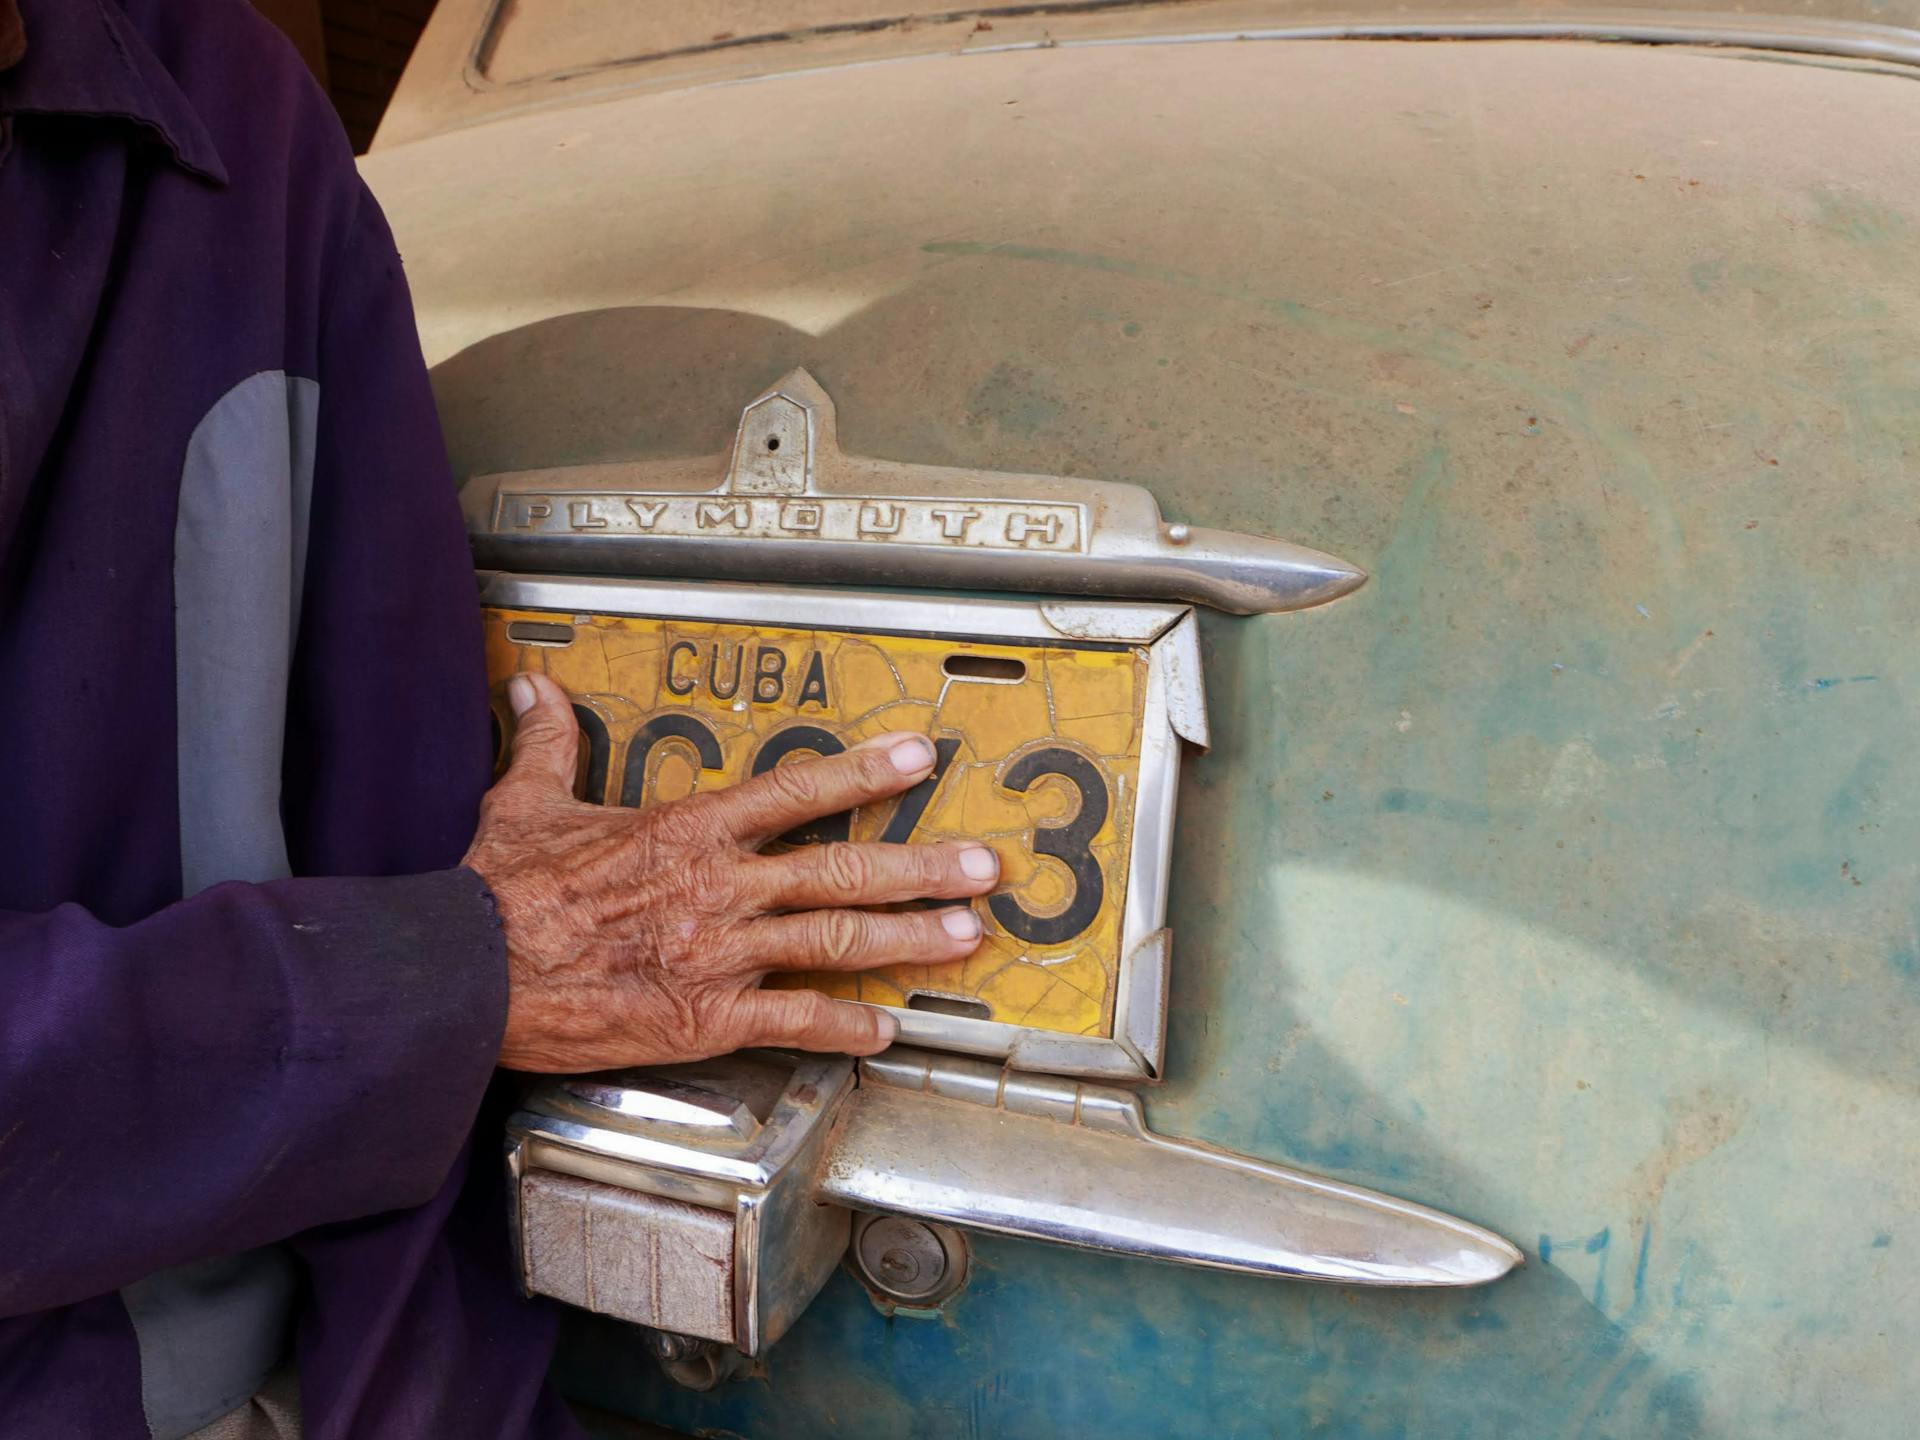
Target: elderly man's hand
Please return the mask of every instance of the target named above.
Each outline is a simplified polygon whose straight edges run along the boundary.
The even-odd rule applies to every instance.
[[[898,1027],[885,1013],[806,990],[762,990],[759,982],[773,970],[861,970],[901,962],[938,963],[962,959],[980,943],[981,923],[967,906],[893,913],[864,908],[920,897],[970,897],[990,891],[999,873],[993,851],[976,844],[828,844],[762,857],[758,848],[796,825],[905,791],[930,773],[936,756],[925,737],[901,733],[878,737],[839,755],[786,765],[732,788],[639,811],[578,802],[571,794],[578,756],[577,726],[566,694],[545,676],[521,675],[508,688],[518,719],[510,768],[483,800],[479,829],[465,860],[491,888],[505,925],[510,1004],[499,1064],[524,1070],[567,1071],[696,1059],[758,1044],[869,1054],[890,1044]]]

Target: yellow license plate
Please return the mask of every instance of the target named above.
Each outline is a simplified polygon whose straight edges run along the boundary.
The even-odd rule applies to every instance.
[[[912,730],[933,738],[940,762],[934,776],[901,799],[816,823],[798,840],[844,838],[910,843],[971,837],[993,846],[1002,861],[1002,886],[974,906],[984,923],[985,941],[967,961],[941,966],[904,965],[867,973],[777,977],[846,998],[1077,1035],[1112,1037],[1148,665],[1144,649],[1116,644],[1068,642],[1001,643],[937,637],[493,608],[486,610],[487,654],[501,735],[511,728],[503,685],[518,670],[543,670],[573,696],[584,728],[579,794],[597,803],[643,806],[735,783],[790,758],[832,751],[887,731]]]

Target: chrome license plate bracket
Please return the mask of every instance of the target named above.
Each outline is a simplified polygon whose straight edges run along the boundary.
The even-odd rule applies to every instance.
[[[512,724],[503,685],[517,670],[544,669],[573,694],[588,740],[581,784],[593,800],[647,804],[674,786],[728,784],[783,756],[894,729],[923,729],[955,768],[949,796],[913,797],[920,811],[903,826],[910,804],[844,824],[855,838],[920,839],[986,833],[1010,882],[978,909],[989,936],[976,960],[935,973],[821,977],[807,983],[890,1010],[906,1041],[929,1048],[1005,1060],[1012,1068],[1123,1082],[1158,1079],[1164,1046],[1170,939],[1166,926],[1167,882],[1181,751],[1208,738],[1195,623],[1187,605],[956,597],[891,592],[490,573],[482,580],[495,718],[503,749]],[[678,781],[661,769],[679,751]]]

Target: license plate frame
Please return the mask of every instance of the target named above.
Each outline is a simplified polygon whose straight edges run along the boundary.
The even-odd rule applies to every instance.
[[[557,626],[591,625],[596,619],[674,622],[1031,647],[1124,649],[1140,660],[1138,756],[1126,825],[1124,878],[1107,1033],[1085,1034],[893,1004],[880,1005],[899,1021],[902,1041],[940,1050],[1003,1059],[1017,1069],[1133,1082],[1159,1079],[1164,1048],[1171,938],[1166,925],[1167,882],[1183,743],[1205,748],[1207,732],[1196,623],[1187,605],[1095,600],[1025,600],[850,589],[481,572],[481,601],[489,619],[489,648],[494,714],[503,736],[512,723],[504,701],[504,655],[516,657],[513,671],[546,663],[538,652],[562,647]],[[517,612],[523,635],[539,634],[540,626],[523,623],[531,613],[549,621],[548,639],[516,638],[503,650],[501,612]]]

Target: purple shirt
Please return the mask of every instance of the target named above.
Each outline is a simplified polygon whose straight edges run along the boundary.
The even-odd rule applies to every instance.
[[[161,1434],[236,1362],[220,1326],[242,1313],[267,1360],[287,1342],[298,1358],[308,1436],[473,1437],[574,1434],[543,1381],[553,1317],[513,1288],[495,1128],[469,1147],[505,1019],[505,951],[485,887],[459,864],[490,772],[490,745],[474,583],[397,253],[326,101],[289,47],[240,0],[20,0],[27,48],[0,76],[0,1059],[0,1431],[10,1439]]]

